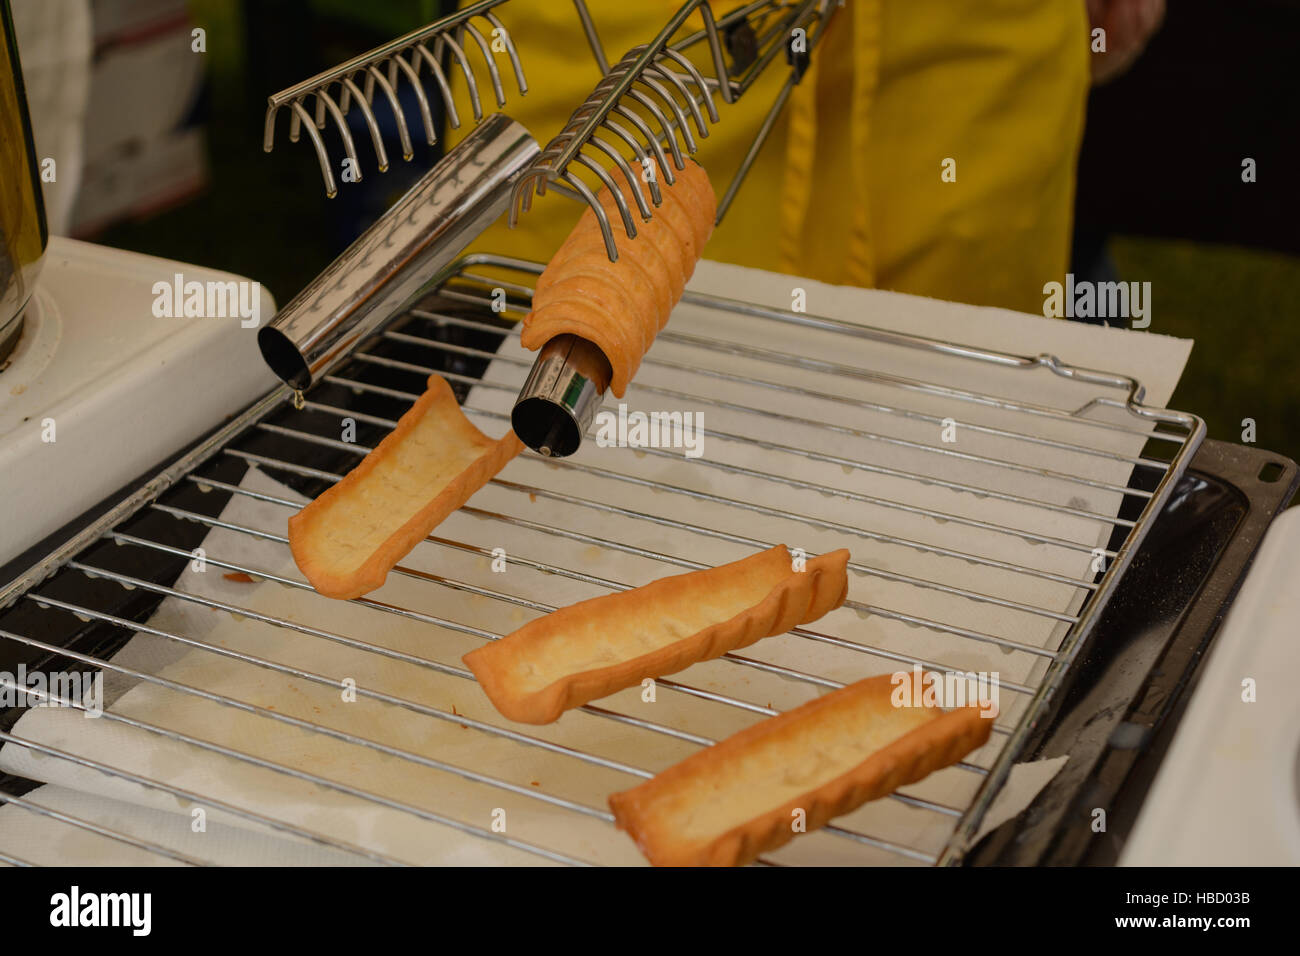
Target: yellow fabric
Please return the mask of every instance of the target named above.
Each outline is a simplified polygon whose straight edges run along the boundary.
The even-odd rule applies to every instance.
[[[1062,277],[1068,264],[1075,168],[1088,85],[1087,23],[1084,0],[847,0],[812,55],[813,64],[796,90],[733,205],[704,252],[706,257],[839,284],[874,286],[965,302],[1040,312],[1044,282]],[[523,99],[507,85],[506,112],[526,125],[544,146],[601,79],[571,4],[560,0],[516,0],[500,9],[526,70],[530,91]],[[721,196],[787,73],[779,60],[735,105],[718,104],[721,116],[697,154]],[[582,211],[577,203],[548,193],[513,231],[499,222],[472,247],[546,262]],[[587,0],[610,62],[633,46],[648,41],[680,5],[677,0]],[[941,180],[942,163],[955,159],[956,182]],[[497,54],[504,78],[510,79],[505,54]],[[738,4],[714,2],[717,16]],[[461,115],[471,118],[460,87]]]

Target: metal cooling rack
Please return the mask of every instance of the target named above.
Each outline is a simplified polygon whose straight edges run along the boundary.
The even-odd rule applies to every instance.
[[[864,542],[897,544],[1067,587],[1078,597],[1076,612],[1012,601],[960,580],[922,580],[872,564],[855,546],[852,572],[1057,622],[1065,633],[1054,648],[1038,647],[890,607],[849,601],[858,613],[922,627],[959,645],[972,640],[1047,662],[1040,681],[1002,684],[1002,692],[1018,699],[994,728],[998,754],[989,762],[965,761],[944,772],[970,776],[975,785],[970,803],[958,807],[900,792],[888,798],[951,829],[939,853],[851,827],[831,826],[819,832],[875,851],[883,862],[957,864],[1037,719],[1083,646],[1110,594],[1205,434],[1197,416],[1144,406],[1142,385],[1125,376],[1076,368],[1049,356],[1016,356],[688,291],[684,305],[829,336],[843,346],[837,362],[762,348],[757,337],[718,339],[668,327],[657,339],[676,348],[651,351],[636,390],[704,408],[728,408],[709,382],[734,382],[770,396],[770,404],[734,406],[759,420],[754,432],[707,430],[709,439],[769,449],[761,422],[785,420],[813,434],[848,435],[933,456],[932,484],[1083,518],[1112,531],[1105,573],[1079,580],[1058,574],[1035,562],[1034,544],[1092,552],[1096,542],[1065,540],[989,524],[968,515],[928,511],[929,517],[1026,538],[1023,560],[1008,562],[805,514],[792,518]],[[0,592],[0,649],[41,655],[66,667],[97,668],[448,774],[568,813],[613,825],[607,809],[321,724],[126,667],[111,660],[116,646],[71,648],[47,641],[46,615],[74,615],[124,638],[137,631],[333,689],[339,677],[286,665],[147,624],[149,612],[123,617],[93,598],[69,599],[59,585],[70,579],[127,586],[135,594],[187,602],[471,681],[467,670],[231,603],[185,593],[169,586],[192,547],[168,542],[161,523],[223,529],[288,546],[283,537],[226,520],[195,505],[195,489],[296,505],[240,486],[228,467],[254,465],[285,481],[335,482],[369,447],[332,438],[345,415],[383,434],[395,424],[396,414],[375,414],[370,398],[398,411],[417,398],[423,378],[436,369],[465,394],[471,386],[514,395],[528,362],[496,352],[501,340],[518,334],[492,311],[493,289],[506,289],[512,311],[525,311],[538,264],[479,254],[452,266],[431,306],[412,310],[399,327],[374,336],[323,374],[301,413],[289,410],[287,389],[269,393]],[[674,536],[705,536],[756,549],[771,543],[684,518],[679,502],[785,517],[769,506],[655,479],[642,466],[678,452],[648,448],[642,457],[621,449],[618,470],[571,459],[548,463],[567,482],[560,489],[520,478],[516,461],[490,483],[518,500],[518,510],[486,510],[472,501],[462,510],[488,522],[553,535],[609,552],[622,551],[686,570],[700,563],[620,541],[619,522],[650,522]],[[309,783],[558,863],[583,864],[583,856],[523,840],[368,789],[365,781],[334,779],[106,710],[102,718]],[[963,409],[962,428],[1025,445],[1029,461],[1005,460],[788,414],[788,398],[795,394],[896,421],[942,422],[919,407],[935,395]],[[989,368],[1004,377],[1046,373],[1088,387],[1093,397],[1077,406],[1051,407],[870,367],[871,343]],[[278,819],[260,807],[187,791],[160,775],[145,775],[22,737],[0,722],[0,740],[298,837],[382,864],[410,863],[332,833]],[[357,694],[488,736],[623,774],[627,787],[653,775],[648,769],[541,737],[529,729],[474,718],[369,688]],[[1028,473],[1123,495],[1119,517],[972,483],[965,469],[973,465]],[[140,836],[42,805],[11,779],[0,799],[26,811],[181,864],[207,862]],[[901,665],[952,671],[961,667],[823,633],[815,623],[792,631],[795,639],[833,645],[862,655],[864,676]],[[1031,461],[1040,446],[1132,466],[1133,478],[1124,486],[1045,469]],[[612,530],[595,534],[541,524],[527,515],[527,503],[538,498],[600,513]],[[664,735],[696,747],[710,744],[707,728],[684,729],[609,710],[596,702],[581,709],[632,734]],[[536,600],[400,565],[393,572],[429,588],[452,589],[537,612],[551,607]],[[587,476],[629,483],[660,493],[655,513],[602,503],[581,493]],[[907,510],[916,508],[856,491],[828,489],[784,474],[760,472],[704,457],[689,465]],[[870,382],[894,397],[886,403],[780,380],[790,368]],[[689,671],[659,682],[659,687],[762,718],[776,711],[757,702],[699,687]],[[108,540],[127,552],[172,559],[172,578],[116,571],[101,555]],[[355,604],[487,640],[501,636],[479,626],[361,597]],[[824,676],[732,652],[726,664],[830,690],[842,684]],[[511,563],[616,591],[630,585],[547,561],[545,554],[511,554]],[[783,444],[771,452],[835,464],[869,476],[890,474],[887,465]],[[208,565],[298,590],[306,583],[210,553]],[[476,541],[431,536],[430,543],[467,555],[491,556],[492,539]],[[651,385],[655,368],[685,372],[699,382],[698,392]],[[1141,437],[1144,450],[1131,457],[1103,447],[1105,433]],[[744,357],[754,374],[724,371],[716,360],[721,355]],[[471,401],[465,410],[483,425],[504,415]],[[488,363],[517,372],[509,382],[483,382]],[[1022,428],[980,422],[987,409],[1012,416]],[[340,455],[345,467],[318,468],[317,452]],[[480,266],[512,272],[513,282],[479,275]],[[0,845],[0,862],[26,863]],[[20,631],[11,622],[19,609],[27,622]],[[65,707],[79,702],[46,694]],[[329,427],[309,426],[313,414]],[[520,461],[543,461],[526,451]]]

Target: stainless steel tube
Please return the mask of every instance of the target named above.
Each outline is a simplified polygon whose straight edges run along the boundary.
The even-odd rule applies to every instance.
[[[0,0],[0,162],[0,324],[0,363],[15,345],[21,332],[24,314],[42,264],[48,236],[29,115],[11,11],[7,0]]]
[[[512,410],[512,428],[522,442],[547,457],[567,457],[578,449],[599,408],[612,375],[609,361],[601,350],[588,340],[569,334],[552,338],[540,351]]]
[[[257,334],[261,351],[270,368],[293,389],[306,390],[318,374],[401,311],[431,278],[508,208],[513,180],[540,152],[538,144],[523,126],[500,113],[491,116],[452,150],[371,227],[296,296]]]

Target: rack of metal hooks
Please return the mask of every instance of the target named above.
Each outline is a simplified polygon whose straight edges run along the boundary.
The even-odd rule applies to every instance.
[[[791,70],[718,206],[716,221],[720,223],[794,88],[805,73],[812,51],[839,4],[833,0],[758,0],[716,19],[707,0],[688,0],[650,43],[631,48],[613,67],[608,66],[594,24],[583,0],[574,0],[590,45],[604,77],[513,187],[510,225],[531,208],[533,194],[542,195],[549,188],[587,201],[599,222],[610,261],[617,261],[618,256],[609,219],[590,186],[576,174],[579,168],[589,171],[614,197],[627,237],[636,238],[636,221],[622,191],[616,187],[609,166],[626,178],[641,221],[649,221],[653,214],[637,180],[641,177],[611,140],[623,142],[642,169],[651,172],[646,181],[654,207],[662,201],[656,178],[660,173],[670,186],[675,180],[673,169],[684,169],[685,156],[697,152],[698,139],[709,136],[708,124],[720,120],[712,93],[733,104],[783,50]],[[706,75],[684,52],[704,41],[714,75]],[[671,43],[691,15],[699,11],[704,28]]]
[[[755,0],[717,19],[707,0],[688,0],[649,43],[635,47],[610,67],[585,0],[573,2],[603,79],[514,187],[509,222],[531,208],[533,192],[541,196],[550,189],[588,202],[599,221],[610,260],[618,260],[611,225],[592,188],[575,173],[583,168],[615,196],[626,235],[636,237],[636,222],[621,190],[615,188],[610,168],[627,178],[641,221],[649,221],[662,199],[657,180],[660,174],[669,185],[720,117],[713,94],[730,104],[742,96],[783,51],[790,71],[718,205],[716,221],[721,221],[801,76],[840,0]],[[347,116],[354,105],[366,122],[381,173],[390,166],[383,131],[372,107],[378,89],[391,109],[405,161],[413,157],[411,130],[397,94],[404,76],[416,99],[428,144],[438,143],[434,111],[421,74],[426,69],[438,90],[451,128],[462,126],[448,73],[459,67],[476,123],[484,117],[483,100],[465,37],[481,50],[498,108],[507,105],[504,88],[494,52],[502,49],[510,58],[520,95],[527,94],[526,78],[513,38],[493,10],[507,0],[482,0],[268,97],[263,146],[268,153],[274,146],[276,119],[282,107],[290,111],[289,139],[296,143],[305,129],[316,151],[328,197],[337,195],[338,186],[322,132],[331,118],[337,128],[355,182],[364,178]],[[701,69],[686,54],[703,42],[711,68]],[[704,27],[675,40],[688,19],[698,12]],[[649,203],[636,183],[640,170],[649,170]],[[635,170],[616,143],[625,145],[639,167]],[[487,24],[487,36],[474,21]]]
[[[362,178],[356,147],[346,117],[354,103],[366,122],[381,173],[388,169],[389,162],[380,125],[372,108],[377,86],[390,106],[398,132],[404,161],[414,156],[410,132],[398,95],[399,78],[406,77],[417,100],[427,141],[431,146],[437,142],[434,114],[420,76],[425,66],[439,89],[450,127],[459,128],[461,123],[443,61],[444,50],[450,51],[463,76],[476,123],[484,116],[479,86],[466,49],[465,36],[469,36],[482,53],[498,107],[506,105],[502,79],[493,54],[499,43],[510,59],[520,95],[527,93],[526,78],[512,38],[492,9],[507,0],[481,0],[461,10],[270,96],[265,119],[264,151],[273,150],[277,112],[283,107],[291,109],[290,141],[297,142],[304,127],[315,147],[328,197],[337,195],[337,187],[329,155],[320,132],[331,117],[339,132],[356,181]],[[489,29],[487,37],[474,20],[484,20]]]

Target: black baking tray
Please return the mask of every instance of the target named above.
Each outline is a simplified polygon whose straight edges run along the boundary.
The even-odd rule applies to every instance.
[[[1178,723],[1204,659],[1254,557],[1266,528],[1295,495],[1300,478],[1295,462],[1264,450],[1207,439],[1201,445],[1118,585],[1047,712],[1027,742],[1022,762],[1070,754],[1065,766],[1024,811],[985,836],[964,859],[966,865],[1111,865],[1118,859]],[[1105,831],[1093,830],[1094,810],[1105,809]]]

